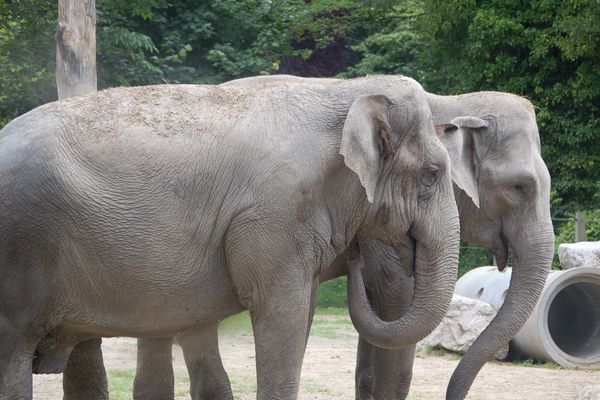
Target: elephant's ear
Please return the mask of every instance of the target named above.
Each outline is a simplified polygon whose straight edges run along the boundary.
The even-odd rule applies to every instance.
[[[344,158],[345,164],[358,175],[360,181],[366,192],[368,201],[372,202],[382,166],[383,159],[392,156],[395,152],[390,124],[388,120],[391,102],[386,96],[382,95],[359,96],[351,106],[344,124],[340,149],[340,153]]]
[[[451,161],[452,177],[453,181],[460,189],[464,191],[479,209],[480,204],[476,174],[477,165],[476,167],[477,158],[475,155],[475,141],[472,134],[478,130],[488,128],[489,122],[481,118],[469,116],[462,116],[452,119],[449,123],[436,126],[436,132],[448,151]]]

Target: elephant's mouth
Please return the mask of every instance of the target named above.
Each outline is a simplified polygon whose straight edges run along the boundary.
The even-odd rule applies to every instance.
[[[406,271],[407,276],[413,276],[416,270],[416,249],[417,243],[416,239],[411,236],[410,231],[399,241],[394,242],[392,246],[395,251],[395,255],[399,261],[399,265],[403,266]]]
[[[506,267],[508,263],[509,251],[509,243],[504,237],[502,233],[499,233],[494,240],[494,241],[490,250],[496,259],[497,265],[499,271],[503,271]]]

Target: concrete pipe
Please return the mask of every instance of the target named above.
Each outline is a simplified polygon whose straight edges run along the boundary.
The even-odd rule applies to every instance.
[[[527,322],[511,342],[511,347],[520,354],[535,359],[555,362],[566,368],[580,367],[600,362],[600,268],[581,267],[564,271],[551,271],[547,280],[540,299]],[[497,267],[480,267],[469,272],[459,279],[454,290],[456,294],[486,302],[498,309],[504,301],[509,286],[512,269],[508,268],[503,272],[498,271]]]

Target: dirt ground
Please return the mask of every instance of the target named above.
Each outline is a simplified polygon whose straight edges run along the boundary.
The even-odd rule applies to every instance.
[[[556,367],[543,367],[521,366],[509,363],[490,362],[486,365],[478,376],[468,398],[472,400],[513,400],[517,399],[564,400],[574,399],[577,391],[587,385],[600,384],[600,370],[566,370]],[[312,335],[309,341],[303,367],[300,399],[314,400],[354,399],[353,374],[355,362],[356,336],[349,334],[342,337],[332,338]],[[253,338],[249,333],[225,336],[220,343],[223,360],[232,382],[236,399],[248,400],[255,399],[255,383]],[[416,360],[412,387],[409,399],[443,399],[446,386],[450,376],[458,361],[452,356],[438,356],[421,352]],[[135,368],[136,347],[134,339],[126,338],[104,339],[103,348],[107,370],[122,370],[132,374]],[[61,376],[34,376],[34,400],[58,400],[62,399]],[[177,346],[174,351],[174,362],[177,384],[177,399],[189,399],[188,391],[189,383],[181,351]]]

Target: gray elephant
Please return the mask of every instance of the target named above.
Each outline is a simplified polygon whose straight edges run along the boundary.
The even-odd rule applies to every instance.
[[[518,331],[537,300],[552,258],[554,238],[549,210],[550,179],[540,153],[540,141],[533,107],[527,100],[511,94],[495,92],[483,92],[456,96],[427,95],[440,136],[451,155],[452,173],[460,217],[462,238],[493,250],[502,269],[506,264],[509,245],[513,250],[515,273],[519,273],[511,287],[510,301],[464,359],[452,379],[448,394],[449,399],[463,399],[480,366]],[[412,252],[408,245],[400,252],[378,241],[364,241],[361,248],[367,267],[364,273],[370,299],[381,318],[388,320],[399,318],[407,311],[413,298]],[[406,399],[411,381],[415,346],[399,350],[378,349],[361,338],[359,345],[356,373],[357,399]],[[148,371],[163,371],[162,375],[172,374],[170,355],[172,340],[139,341],[138,373],[136,377],[136,399],[167,399],[173,396],[173,387],[156,380]],[[198,360],[190,373],[193,399],[231,399],[228,379],[217,356]],[[208,344],[216,342],[216,328],[213,328],[214,341],[196,342],[195,354],[219,354]],[[337,265],[322,273],[321,281],[345,274],[343,266]],[[256,79],[232,81],[226,85],[255,84]],[[285,82],[286,77],[263,77],[260,81]],[[102,360],[98,349],[93,353],[99,366]],[[208,371],[216,371],[218,380]],[[152,393],[161,393],[157,398]]]
[[[514,282],[507,294],[506,305],[465,356],[451,379],[447,399],[463,399],[481,366],[517,333],[531,312],[539,296],[552,260],[554,240],[550,215],[550,177],[541,156],[540,141],[533,107],[527,100],[511,94],[496,92],[481,92],[457,96],[427,95],[438,132],[451,157],[452,174],[461,224],[461,238],[489,249],[496,255],[501,270],[506,266],[509,245],[513,250]],[[411,246],[405,246],[399,251],[377,240],[364,240],[360,248],[367,266],[363,274],[369,297],[379,316],[385,320],[397,319],[407,312],[412,301],[414,284]],[[409,393],[415,346],[397,350],[377,348],[361,337],[359,341],[356,372],[356,399],[405,399]],[[148,354],[170,354],[170,343],[151,343],[139,340],[141,352]],[[202,394],[201,383],[207,379],[191,373],[193,394]],[[339,266],[328,270],[320,279],[325,280],[342,275],[346,272]],[[223,371],[219,360],[215,358],[205,363],[203,370]],[[194,400],[232,399],[226,395],[219,397],[193,395]],[[167,372],[171,368],[169,359],[167,364],[152,363]],[[139,387],[150,385],[152,380],[140,378]],[[229,383],[221,379],[219,395]],[[208,348],[197,341],[196,349],[204,347],[208,353]],[[172,389],[163,388],[162,393],[172,393]]]
[[[414,246],[415,294],[409,313],[396,321],[382,322],[368,306],[358,260],[349,264],[349,310],[360,334],[378,346],[394,348],[412,344],[430,332],[442,318],[449,303],[456,275],[459,229],[447,152],[435,134],[425,93],[417,82],[403,77],[374,77],[349,81],[296,79],[281,85],[262,84],[255,87],[168,86],[116,89],[42,106],[10,122],[0,133],[0,316],[0,398],[10,400],[31,400],[33,356],[40,339],[55,328],[66,337],[134,336],[147,338],[173,336],[219,321],[244,309],[250,310],[255,340],[259,399],[294,399],[297,394],[301,365],[320,276],[343,258],[356,237],[377,239],[399,248],[409,242]]]
[[[496,257],[500,270],[506,266],[510,247],[512,251],[513,277],[503,305],[494,319],[461,360],[450,381],[446,399],[463,399],[481,367],[489,359],[520,330],[538,300],[551,264],[554,248],[554,237],[550,213],[550,176],[541,156],[540,140],[533,106],[527,100],[511,94],[495,92],[481,92],[456,96],[439,96],[428,93],[428,99],[439,134],[449,152],[452,161],[452,173],[461,226],[461,238],[491,250]],[[414,346],[399,350],[378,349],[361,338],[357,358],[356,381],[357,399],[405,399],[408,393],[412,374]],[[374,307],[383,319],[394,319],[404,314],[408,308],[413,288],[413,277],[396,272],[400,262],[387,245],[374,241],[369,247],[363,246],[363,254],[367,266],[365,278]],[[406,292],[405,302],[398,302],[397,292]],[[388,276],[384,283],[379,276]]]

